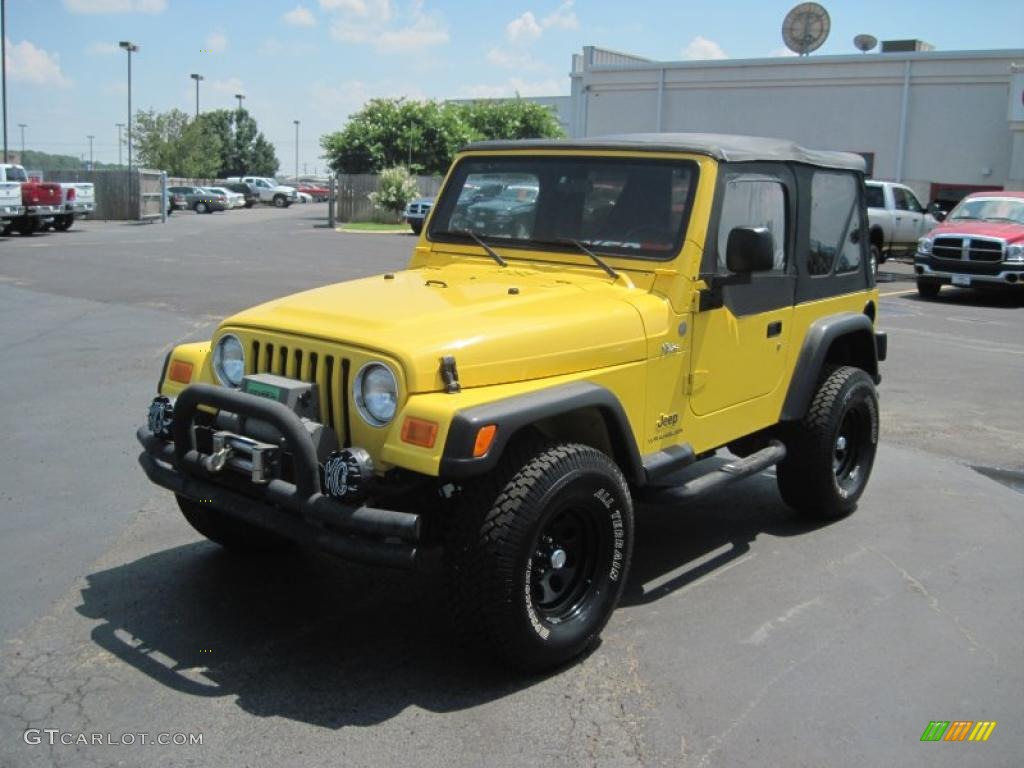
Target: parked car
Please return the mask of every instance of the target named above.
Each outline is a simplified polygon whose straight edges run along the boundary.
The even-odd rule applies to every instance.
[[[3,233],[8,234],[12,229],[25,236],[33,234],[52,222],[56,216],[63,214],[63,191],[58,183],[30,180],[23,166],[12,164],[0,164],[0,183],[9,182],[16,182],[20,185],[22,210],[21,214],[6,221]]]
[[[225,197],[212,194],[201,187],[187,186],[167,187],[170,194],[182,194],[185,198],[187,207],[199,213],[211,213],[215,211],[223,211],[227,209],[227,202]]]
[[[314,198],[309,194],[305,192],[301,191],[297,191],[297,201],[303,203],[310,203],[314,202]]]
[[[426,218],[434,202],[434,197],[422,197],[414,200],[407,204],[402,217],[416,235],[420,234]]]
[[[293,187],[281,185],[274,180],[266,177],[246,176],[242,177],[228,177],[227,182],[243,182],[251,185],[259,195],[261,202],[268,203],[280,208],[285,208],[297,201],[297,190]]]
[[[54,217],[53,226],[55,230],[64,231],[69,230],[76,218],[87,218],[95,212],[95,184],[78,182],[72,183],[57,182],[61,188],[63,199],[63,213]]]
[[[865,186],[868,215],[872,265],[883,264],[891,255],[912,255],[919,239],[939,223],[930,208],[926,210],[909,187],[897,183],[877,181],[866,181]]]
[[[245,208],[250,208],[260,202],[260,198],[258,192],[249,184],[242,182],[226,182],[223,184],[219,185],[233,192],[243,195]]]
[[[323,202],[327,200],[329,196],[329,189],[321,186],[308,183],[302,183],[297,186],[297,191],[301,193],[305,193],[309,195],[317,202]]]
[[[237,552],[277,554],[285,539],[362,563],[444,573],[443,589],[464,644],[526,672],[558,668],[594,646],[630,581],[630,561],[657,553],[635,548],[634,507],[641,500],[684,512],[705,494],[774,468],[780,498],[804,519],[833,523],[853,513],[869,482],[881,432],[876,385],[888,345],[876,326],[878,299],[862,229],[864,159],[856,154],[810,150],[776,139],[698,134],[652,134],[565,141],[480,142],[458,153],[406,269],[324,286],[247,309],[222,321],[210,339],[173,346],[138,431],[141,468],[152,482],[174,494],[185,520],[206,538]],[[480,231],[458,231],[451,223],[466,179],[503,170],[536,178],[536,186],[516,185]],[[497,214],[533,206],[538,237],[511,243]],[[614,202],[608,215],[590,216],[608,199]],[[854,530],[840,523],[831,535]]]
[[[914,267],[917,278],[917,290],[922,298],[936,298],[944,285],[963,287],[1024,287],[1024,191],[974,192],[956,205],[945,219],[919,241]]]
[[[214,194],[224,196],[228,203],[228,208],[241,208],[245,207],[245,196],[221,186],[210,186],[204,188]]]
[[[532,233],[534,212],[539,189],[536,185],[514,184],[504,188],[496,195],[465,207],[464,212],[453,224],[465,229],[484,231],[491,235],[521,239],[528,239]]]
[[[169,187],[168,194],[168,215],[172,214],[175,210],[183,210],[187,208],[188,204],[186,196],[179,192],[172,192]]]

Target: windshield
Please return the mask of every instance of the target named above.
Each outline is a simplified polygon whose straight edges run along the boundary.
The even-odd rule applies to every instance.
[[[953,209],[948,217],[949,221],[960,220],[979,220],[1004,221],[1024,224],[1024,200],[1012,198],[974,198],[963,201]]]
[[[459,242],[463,233],[473,233],[490,242],[503,241],[502,246],[537,247],[578,252],[569,242],[575,239],[600,254],[666,260],[675,256],[682,242],[697,177],[697,165],[690,161],[597,157],[520,156],[470,157],[460,161],[438,202],[428,235],[432,241]]]
[[[28,180],[27,174],[23,168],[14,166],[8,166],[6,174],[7,181],[18,182],[27,182]]]

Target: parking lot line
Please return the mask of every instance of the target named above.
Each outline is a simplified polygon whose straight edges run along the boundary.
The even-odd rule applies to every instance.
[[[879,297],[887,297],[891,296],[904,295],[912,293],[916,293],[917,288],[898,291],[894,291],[882,293],[879,294]]]

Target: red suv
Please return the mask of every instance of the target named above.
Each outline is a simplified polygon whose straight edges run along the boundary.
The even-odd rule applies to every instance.
[[[918,293],[925,298],[936,298],[943,285],[965,287],[1024,286],[1024,192],[992,191],[974,193],[964,198],[936,228],[919,240],[915,261]]]

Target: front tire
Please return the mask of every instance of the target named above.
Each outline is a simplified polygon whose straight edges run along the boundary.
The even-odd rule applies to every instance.
[[[210,213],[210,209],[207,203],[200,201],[195,204],[194,209],[197,214],[203,214]]]
[[[777,468],[778,487],[785,502],[802,516],[822,520],[837,520],[853,511],[868,482],[876,453],[879,431],[879,409],[875,385],[866,372],[858,368],[842,366],[828,370],[813,398],[807,414],[786,440],[787,457]]]
[[[930,299],[934,299],[938,297],[942,286],[940,282],[932,280],[922,279],[919,278],[916,284],[918,293],[921,298]]]
[[[618,602],[628,575],[633,543],[633,507],[626,481],[612,459],[594,448],[574,443],[532,450],[510,447],[496,471],[464,490],[449,537],[446,568],[453,612],[460,635],[477,648],[519,669],[538,671],[562,665],[593,646]]]
[[[409,225],[414,235],[420,235],[422,231],[423,226],[423,222],[409,222]]]
[[[284,195],[278,194],[273,197],[273,203],[274,207],[279,208],[283,208],[287,207],[288,203],[287,199]]]
[[[282,540],[263,530],[247,524],[230,516],[214,507],[176,494],[175,498],[184,517],[195,530],[208,539],[233,552],[261,552],[281,548],[286,545]]]

